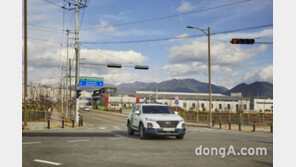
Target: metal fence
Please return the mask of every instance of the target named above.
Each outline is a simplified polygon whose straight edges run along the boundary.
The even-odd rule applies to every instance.
[[[27,111],[27,121],[45,121],[49,118],[50,118],[51,113],[47,111]],[[22,115],[22,121],[24,121],[24,118],[25,114],[23,110]]]
[[[241,125],[247,125],[251,126],[254,124],[258,126],[267,126],[273,123],[273,114],[267,113],[244,113],[240,114],[234,113],[212,113],[212,119],[211,123],[217,124],[220,122],[223,124],[227,124],[231,123],[233,124],[237,124],[241,123]],[[198,113],[194,112],[188,113],[181,112],[178,114],[183,117],[185,121],[189,122],[198,123],[209,123],[210,121],[209,113]]]

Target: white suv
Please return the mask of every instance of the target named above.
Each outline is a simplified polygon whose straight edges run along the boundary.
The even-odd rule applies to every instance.
[[[133,135],[135,132],[139,132],[141,139],[145,139],[149,135],[159,135],[176,136],[177,139],[183,139],[186,131],[184,119],[178,115],[178,114],[171,110],[168,106],[160,104],[135,104],[132,109],[128,116],[127,126],[129,135]]]

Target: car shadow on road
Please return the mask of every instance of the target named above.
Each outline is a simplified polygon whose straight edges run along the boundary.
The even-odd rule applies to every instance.
[[[88,133],[82,132],[74,132],[76,133],[70,132],[26,132],[24,133],[23,131],[22,136],[25,137],[116,137],[114,133],[100,132],[86,132]]]
[[[125,137],[136,139],[140,139],[140,137],[139,133],[135,133],[134,135],[128,135],[127,131],[112,131],[112,133]],[[151,135],[153,136],[147,136],[147,138],[145,139],[150,140],[175,140],[177,139],[173,136],[155,136]]]
[[[271,166],[272,167],[273,165],[273,163],[271,162],[267,162],[254,160],[253,162],[257,162],[256,163],[261,165],[259,166],[263,166],[261,167],[266,166]]]
[[[251,141],[262,143],[269,144],[273,144],[273,141],[261,141],[257,140],[253,140]]]

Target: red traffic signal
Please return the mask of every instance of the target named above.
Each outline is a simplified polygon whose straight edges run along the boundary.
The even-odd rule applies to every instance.
[[[244,39],[232,38],[232,41],[231,39],[230,43],[235,44],[254,44],[255,40],[253,39]]]

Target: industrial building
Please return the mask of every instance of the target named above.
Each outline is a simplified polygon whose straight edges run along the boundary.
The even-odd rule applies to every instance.
[[[197,93],[175,92],[168,92],[146,91],[138,91],[134,94],[129,94],[117,93],[115,88],[101,88],[100,90],[96,90],[93,92],[92,99],[91,103],[93,107],[102,109],[113,110],[119,110],[123,108],[128,108],[132,107],[136,103],[140,103],[155,102],[175,107],[177,106],[183,108],[184,110],[203,111],[209,111],[209,98],[208,93]],[[212,93],[212,111],[217,111],[215,112],[224,111],[236,112],[239,111],[249,111],[260,112],[258,111],[272,112],[273,104],[273,99],[252,99],[246,98],[241,96],[241,93],[235,93],[230,96],[220,94],[216,94]],[[175,98],[178,98],[178,104],[176,104]]]

